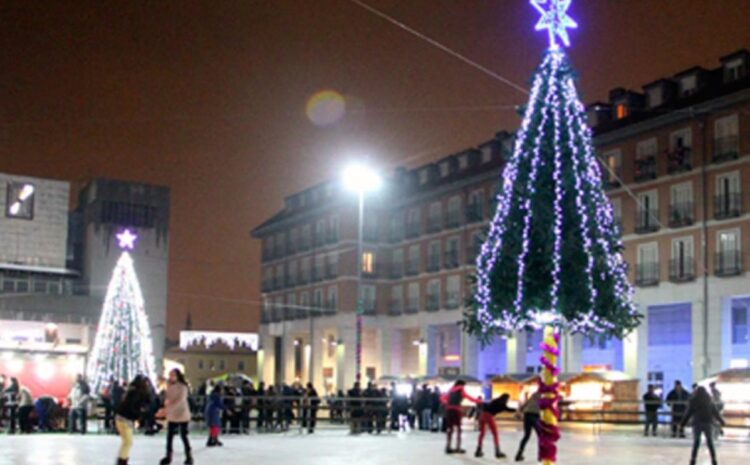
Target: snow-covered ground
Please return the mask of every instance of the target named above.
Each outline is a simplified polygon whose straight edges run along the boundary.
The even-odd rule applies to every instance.
[[[416,433],[351,437],[341,430],[326,430],[311,436],[302,436],[295,432],[278,435],[256,435],[223,437],[225,447],[210,449],[205,447],[205,439],[201,433],[193,433],[196,465],[436,465],[496,463],[494,458],[475,459],[471,453],[463,456],[447,456],[443,454],[443,436],[438,434]],[[685,465],[689,463],[690,439],[676,440],[661,438],[644,438],[633,432],[622,432],[593,435],[588,428],[566,433],[561,443],[560,464],[591,465]],[[28,436],[12,436],[0,435],[0,465],[114,465],[119,442],[117,437],[101,435],[73,436],[64,434],[44,435],[37,434]],[[151,437],[137,436],[130,464],[138,465],[156,465],[162,456],[164,436]],[[730,439],[722,442],[719,447],[719,463],[723,465],[745,465],[750,463],[750,442]],[[514,454],[519,435],[517,431],[502,432],[503,449],[510,454]],[[476,441],[476,432],[464,433],[465,448],[472,453]],[[532,438],[526,458],[533,458],[537,442]],[[176,444],[178,453],[173,463],[182,464],[181,445],[177,439]],[[705,448],[701,454],[698,465],[710,464]],[[485,452],[491,452],[490,440],[486,438]],[[500,463],[513,463],[509,458]]]

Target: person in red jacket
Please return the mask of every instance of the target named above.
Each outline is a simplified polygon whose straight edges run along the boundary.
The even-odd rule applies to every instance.
[[[497,427],[495,420],[495,416],[504,412],[515,412],[515,409],[508,407],[508,403],[510,398],[509,394],[502,394],[501,396],[489,402],[483,402],[478,405],[478,412],[477,416],[479,423],[480,432],[475,457],[479,458],[483,457],[482,447],[485,434],[488,427],[492,435],[495,448],[495,458],[505,458],[506,456],[500,449],[499,437]]]
[[[442,397],[442,401],[445,406],[445,418],[447,437],[446,454],[458,453],[461,454],[467,452],[461,448],[461,441],[463,412],[462,403],[464,399],[468,400],[476,404],[480,402],[478,399],[472,397],[465,392],[465,381],[461,380],[457,380],[449,392]],[[452,439],[454,432],[456,436],[456,448],[452,450],[451,445]]]

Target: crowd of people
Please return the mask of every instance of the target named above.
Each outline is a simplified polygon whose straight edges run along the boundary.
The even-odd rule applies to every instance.
[[[34,400],[30,391],[15,378],[0,377],[0,421],[5,420],[9,434],[67,430],[72,433],[86,434],[92,404],[101,407],[103,431],[120,435],[121,445],[118,455],[118,465],[126,465],[137,429],[150,436],[166,429],[166,453],[161,465],[172,463],[174,438],[180,436],[187,465],[193,464],[188,425],[192,420],[201,421],[207,426],[207,447],[221,447],[220,434],[248,434],[253,427],[262,432],[287,431],[294,425],[311,434],[315,432],[320,408],[326,402],[331,423],[348,424],[352,434],[378,434],[389,429],[395,431],[416,430],[446,434],[446,454],[462,454],[462,424],[467,411],[475,420],[480,432],[475,457],[484,457],[483,444],[487,431],[492,435],[495,458],[507,457],[501,449],[496,416],[509,411],[523,422],[523,435],[515,455],[515,461],[523,461],[528,441],[533,433],[540,434],[539,394],[532,394],[515,409],[510,407],[508,393],[487,401],[467,394],[464,382],[459,380],[446,392],[426,384],[407,393],[392,383],[389,390],[368,382],[363,389],[358,381],[348,391],[321,398],[312,383],[268,387],[262,382],[256,387],[248,378],[238,383],[206,382],[193,393],[180,370],[172,370],[167,379],[161,380],[155,385],[148,377],[136,376],[128,385],[114,379],[98,393],[93,393],[83,376],[78,375],[64,403],[44,395]],[[685,427],[691,423],[694,441],[691,457],[694,464],[704,436],[713,464],[717,463],[714,441],[721,434],[724,421],[721,415],[723,404],[721,393],[713,383],[708,389],[695,385],[689,393],[679,380],[664,399],[654,386],[649,386],[642,399],[645,412],[645,436],[656,436],[660,415],[669,415],[672,438],[685,437]],[[669,411],[662,411],[665,403]],[[469,410],[466,403],[474,405]]]

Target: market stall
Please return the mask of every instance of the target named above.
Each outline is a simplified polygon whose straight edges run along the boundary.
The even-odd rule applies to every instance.
[[[735,426],[750,426],[750,368],[737,368],[722,371],[713,376],[701,381],[699,384],[710,390],[710,383],[716,383],[716,388],[720,391],[723,405],[723,414],[728,425]]]

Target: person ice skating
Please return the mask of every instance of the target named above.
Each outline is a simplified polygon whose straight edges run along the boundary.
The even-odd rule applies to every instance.
[[[463,454],[467,451],[461,448],[462,423],[463,417],[463,409],[462,404],[463,400],[468,400],[476,404],[480,401],[466,393],[465,388],[466,383],[462,380],[457,380],[454,385],[442,399],[445,406],[446,416],[445,420],[446,424],[446,436],[447,440],[445,452],[448,454],[456,453]],[[454,433],[456,438],[456,448],[452,450],[451,444]]]
[[[535,392],[519,407],[517,415],[523,415],[524,435],[520,441],[519,448],[515,457],[515,462],[522,462],[524,459],[524,451],[533,430],[539,438],[541,428],[540,421],[540,412],[539,401],[541,397],[540,392]]]
[[[480,458],[484,456],[482,449],[484,437],[487,429],[489,429],[493,437],[493,443],[495,447],[495,458],[504,458],[507,456],[501,451],[499,437],[495,420],[495,416],[504,412],[515,412],[516,410],[508,406],[510,396],[507,394],[502,394],[501,396],[487,403],[482,402],[478,404],[478,416],[480,432],[475,456]]]
[[[127,388],[124,395],[118,404],[115,409],[115,428],[121,439],[121,444],[118,453],[117,465],[127,465],[130,453],[133,443],[133,437],[135,429],[135,422],[141,418],[142,410],[150,403],[150,398],[147,384],[144,377],[137,375]]]
[[[662,405],[662,398],[657,394],[653,385],[649,385],[647,391],[643,396],[646,420],[645,423],[644,436],[649,436],[649,431],[653,436],[657,436],[658,420],[658,412]]]
[[[175,435],[179,433],[184,447],[185,458],[184,465],[192,465],[193,461],[190,444],[188,436],[188,427],[190,419],[190,412],[188,400],[189,392],[189,388],[186,380],[182,372],[178,369],[170,370],[164,403],[168,428],[167,433],[167,451],[166,455],[160,462],[161,465],[168,465],[172,463],[173,451],[173,440]]]
[[[222,394],[223,387],[220,383],[215,386],[208,397],[206,405],[205,414],[206,423],[209,433],[207,444],[208,447],[222,446],[223,444],[219,441],[219,437],[221,429],[222,419],[222,414],[225,408],[224,401]]]
[[[691,465],[695,465],[697,456],[701,441],[701,435],[705,435],[707,445],[713,465],[717,465],[717,459],[713,439],[713,423],[716,421],[723,426],[724,420],[718,410],[707,390],[703,387],[699,386],[690,400],[686,412],[682,418],[680,426],[683,431],[685,426],[692,418],[692,424],[694,440],[691,456]]]
[[[721,391],[716,387],[716,382],[711,382],[709,386],[712,399],[716,407],[720,414],[722,414],[724,408],[724,404]],[[717,432],[719,436],[723,436],[723,428],[717,427]]]
[[[681,426],[684,414],[687,409],[687,405],[690,398],[690,393],[683,388],[681,381],[677,380],[674,385],[674,389],[670,391],[666,399],[668,405],[670,406],[672,414],[672,437],[675,438],[679,436],[681,438],[685,438],[684,426]]]

